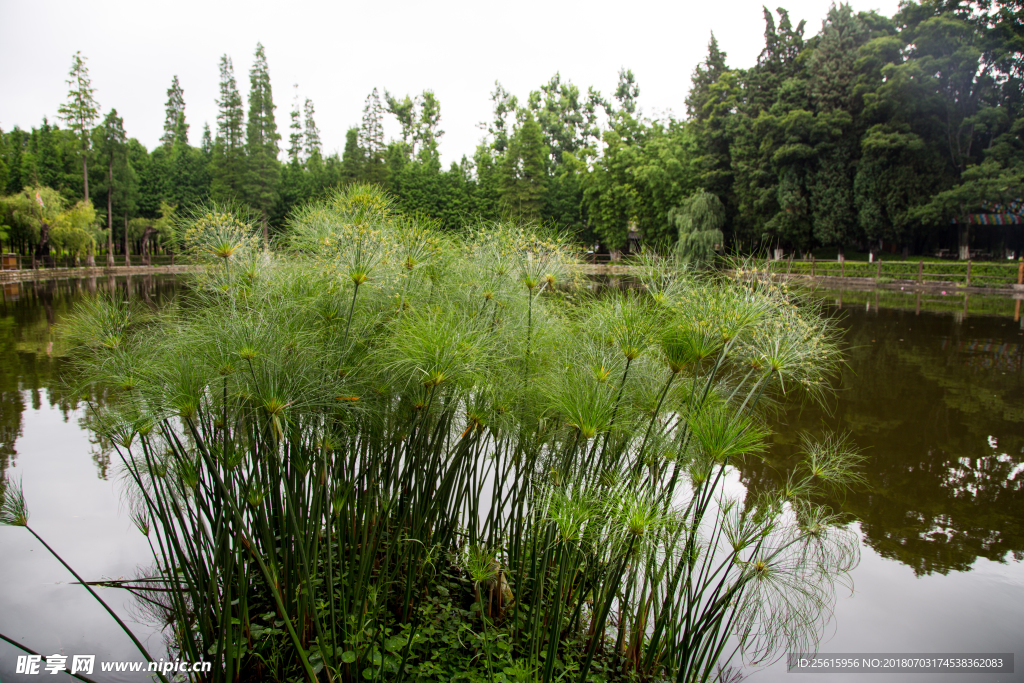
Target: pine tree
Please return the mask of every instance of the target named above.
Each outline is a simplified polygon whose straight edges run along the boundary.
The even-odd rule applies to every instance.
[[[523,121],[512,137],[508,149],[501,162],[499,183],[502,201],[506,209],[527,218],[539,219],[543,208],[546,192],[546,164],[548,153],[540,126],[530,111],[526,111]]]
[[[363,171],[366,159],[365,151],[359,146],[360,128],[350,128],[346,134],[346,142],[343,153],[341,165],[341,172],[342,182],[347,183],[357,182],[363,180]]]
[[[106,190],[107,200],[108,244],[107,267],[113,267],[114,263],[113,248],[113,198],[115,191],[115,167],[126,165],[127,142],[127,136],[123,126],[123,121],[117,114],[116,110],[112,109],[105,118],[101,125],[96,130],[97,151],[100,158],[107,166]],[[125,249],[126,265],[130,265],[130,259],[128,255],[126,238]]]
[[[90,140],[90,130],[99,113],[99,106],[93,95],[95,91],[92,87],[88,69],[80,52],[75,52],[69,78],[66,82],[69,86],[68,101],[59,107],[58,112],[60,116],[69,126],[79,140],[82,166],[84,199],[89,201],[88,180],[88,155]]]
[[[687,96],[686,104],[697,149],[697,163],[700,173],[699,183],[703,189],[717,196],[725,204],[727,220],[731,209],[729,198],[733,184],[733,172],[731,158],[731,121],[741,95],[736,72],[730,71],[726,63],[727,55],[719,47],[713,32],[708,45],[707,58],[694,69],[691,88]]]
[[[319,131],[315,122],[315,114],[314,105],[311,99],[306,98],[304,105],[304,127],[305,151],[307,158],[322,157],[322,145]]]
[[[247,167],[245,178],[245,196],[249,204],[261,213],[264,243],[268,243],[268,217],[279,198],[280,171],[278,142],[280,138],[275,122],[272,92],[266,55],[262,44],[257,43],[250,75],[249,108],[246,139]]]
[[[218,123],[218,139],[222,140],[227,150],[232,151],[242,146],[243,142],[244,117],[243,102],[238,90],[231,59],[225,54],[221,57],[220,66],[220,96],[217,102],[219,110],[217,119]]]
[[[852,117],[860,108],[855,96],[855,87],[859,73],[857,68],[858,50],[871,37],[869,29],[847,4],[832,6],[822,26],[817,45],[807,60],[808,93],[817,112],[820,143],[818,166],[810,185],[815,240],[822,244],[838,246],[840,260],[844,257],[845,247],[858,237],[857,212],[854,201],[854,180],[860,148],[860,131],[851,130]]]
[[[858,50],[870,37],[869,28],[852,11],[848,4],[843,3],[838,6],[832,5],[823,24],[818,43],[808,59],[809,90],[817,111],[830,111],[842,109],[852,113],[854,109],[854,88],[858,74],[857,68]]]
[[[303,140],[301,114],[298,91],[298,84],[293,85],[295,93],[293,99],[292,108],[290,112],[290,119],[289,130],[290,128],[288,154],[289,162],[293,165],[299,164],[302,152]]]
[[[204,155],[208,156],[212,155],[214,144],[210,128],[207,122],[204,125],[200,149]]]
[[[362,173],[363,179],[371,183],[383,183],[386,177],[387,169],[384,160],[385,145],[383,127],[383,109],[377,88],[374,88],[366,100],[364,108],[358,143],[363,152],[365,160]]]
[[[243,187],[246,161],[244,144],[244,113],[242,101],[235,78],[232,61],[226,54],[220,58],[220,95],[218,99],[217,133],[212,150],[210,166],[211,183],[210,194],[216,201],[236,201],[244,198]]]
[[[165,112],[164,133],[160,139],[162,144],[167,147],[171,147],[177,139],[184,139],[187,145],[187,135],[188,127],[185,121],[185,107],[184,94],[179,82],[178,76],[174,74],[171,85],[167,92],[168,99],[165,105]]]
[[[707,119],[711,114],[708,105],[712,97],[711,86],[717,83],[721,77],[729,69],[726,65],[726,53],[720,50],[716,38],[712,32],[708,46],[708,54],[704,62],[697,65],[692,75],[692,84],[686,99],[687,114],[691,120],[702,121]]]

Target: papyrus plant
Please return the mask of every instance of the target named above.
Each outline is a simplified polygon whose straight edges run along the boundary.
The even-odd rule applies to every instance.
[[[475,225],[456,238],[395,215],[384,194],[357,186],[296,213],[285,249],[252,259],[250,277],[214,263],[180,305],[149,318],[114,301],[91,301],[69,327],[81,382],[133,381],[103,413],[129,478],[135,507],[153,543],[159,583],[174,618],[174,643],[188,659],[215,658],[213,679],[442,680],[460,672],[474,680],[708,680],[739,651],[748,663],[770,661],[786,649],[812,649],[832,603],[834,585],[856,561],[856,538],[815,502],[818,489],[846,484],[856,459],[841,438],[808,445],[809,461],[778,489],[751,490],[744,501],[729,497],[724,484],[737,462],[761,454],[772,414],[763,409],[792,391],[821,396],[839,359],[835,334],[825,318],[770,281],[690,276],[665,260],[649,257],[645,273],[658,286],[607,297],[562,286],[578,279],[570,246],[535,226]]]

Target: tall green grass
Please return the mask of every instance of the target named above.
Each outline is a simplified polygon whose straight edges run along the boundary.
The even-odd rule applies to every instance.
[[[807,446],[807,459],[781,489],[735,498],[726,486],[733,464],[762,451],[772,410],[783,393],[823,397],[840,358],[830,322],[769,280],[698,277],[654,254],[645,255],[639,291],[594,297],[576,285],[576,253],[567,241],[534,225],[472,225],[457,237],[393,213],[389,197],[374,188],[352,187],[296,212],[285,239],[264,252],[253,227],[220,211],[197,215],[184,235],[187,249],[211,266],[197,278],[193,297],[155,314],[118,300],[98,299],[83,305],[64,331],[76,347],[77,381],[120,387],[117,404],[101,411],[99,425],[123,458],[138,526],[151,540],[158,574],[134,585],[164,607],[182,657],[215,660],[212,680],[707,681],[739,651],[748,664],[771,661],[786,649],[812,649],[833,602],[833,588],[857,560],[857,539],[814,501],[818,490],[853,483],[857,457],[841,438]]]

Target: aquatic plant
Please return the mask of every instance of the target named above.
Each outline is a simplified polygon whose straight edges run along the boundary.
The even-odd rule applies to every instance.
[[[572,246],[536,225],[477,225],[455,238],[395,214],[385,194],[357,185],[298,211],[282,252],[259,251],[242,278],[215,264],[198,278],[191,299],[157,317],[104,298],[89,302],[69,326],[80,381],[124,386],[96,423],[121,456],[139,529],[151,540],[158,574],[131,587],[159,587],[173,616],[175,646],[189,659],[214,658],[212,680],[449,680],[454,674],[481,681],[713,680],[738,651],[749,662],[768,662],[787,649],[811,650],[830,611],[834,586],[856,562],[856,538],[814,500],[817,490],[848,484],[856,457],[842,438],[808,445],[808,463],[781,488],[732,500],[724,487],[733,463],[763,451],[770,397],[798,390],[820,398],[839,359],[835,332],[820,314],[769,279],[696,276],[653,254],[644,267],[649,288],[613,296],[592,296],[577,288]],[[197,241],[197,258],[219,257]]]

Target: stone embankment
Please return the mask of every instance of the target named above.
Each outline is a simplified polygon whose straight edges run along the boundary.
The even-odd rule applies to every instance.
[[[868,277],[811,275],[800,273],[789,274],[775,272],[772,276],[790,282],[835,289],[851,289],[862,290],[881,289],[916,292],[935,293],[980,294],[994,296],[1007,296],[1016,299],[1024,299],[1024,285],[1020,284],[997,286],[969,286],[961,282],[937,280],[895,279],[887,278],[880,282],[876,278]],[[631,276],[635,271],[630,265],[594,264],[584,264],[580,267],[585,274],[596,275]]]
[[[64,268],[48,268],[9,270],[0,271],[0,282],[12,282],[59,279],[102,277],[184,273],[196,269],[195,265],[178,265],[136,266],[94,267]]]
[[[945,281],[926,281],[892,279],[879,283],[875,278],[863,277],[812,276],[805,274],[791,274],[773,273],[774,276],[792,282],[806,283],[832,289],[855,289],[859,290],[882,289],[915,292],[973,294],[979,294],[999,296],[1010,296],[1016,299],[1024,299],[1024,285],[992,286],[968,286],[961,282]]]

